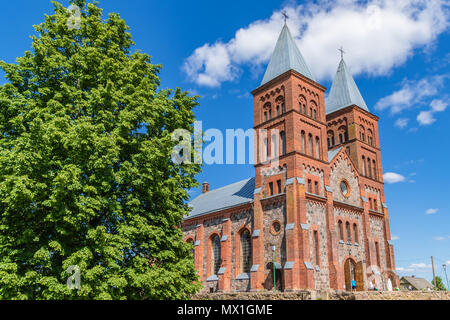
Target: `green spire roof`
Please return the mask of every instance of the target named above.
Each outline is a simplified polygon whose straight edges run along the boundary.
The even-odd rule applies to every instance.
[[[326,102],[326,113],[329,114],[336,111],[344,108],[351,105],[356,105],[365,110],[369,112],[369,110],[357,86],[345,63],[342,58],[337,71],[337,72],[332,84],[331,90]]]
[[[282,74],[290,70],[294,70],[313,81],[314,79],[301,53],[292,37],[292,36],[286,24],[285,23],[280,35],[263,79],[261,85],[263,85]]]

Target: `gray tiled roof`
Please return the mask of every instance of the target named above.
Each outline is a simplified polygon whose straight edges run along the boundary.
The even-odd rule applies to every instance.
[[[326,115],[336,111],[344,108],[351,105],[356,105],[365,110],[369,112],[369,110],[354,80],[345,63],[343,58],[340,63],[335,77],[333,81],[331,89],[328,97],[326,101]]]
[[[189,205],[193,208],[189,216],[184,218],[186,219],[205,214],[236,206],[243,204],[252,202],[254,198],[255,182],[255,178],[251,178],[238,182],[223,187],[200,195],[191,201]]]
[[[272,56],[261,84],[262,85],[268,82],[286,72],[292,69],[298,72],[309,79],[314,80],[314,79],[306,63],[291,34],[287,25],[284,25],[276,45]]]

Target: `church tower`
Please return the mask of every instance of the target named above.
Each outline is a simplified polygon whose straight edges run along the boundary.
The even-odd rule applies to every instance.
[[[385,261],[386,270],[395,271],[394,253],[390,234],[388,210],[385,199],[378,124],[379,118],[370,112],[345,62],[342,57],[329,94],[326,105],[327,137],[327,143],[329,150],[334,150],[343,146],[359,171],[359,181],[364,209],[364,228],[367,265],[381,266],[380,247],[382,240],[386,252]],[[384,221],[384,232],[383,237],[378,237],[371,232],[370,224],[371,218],[377,216]]]
[[[260,87],[253,91],[254,101],[255,157],[256,161],[255,170],[254,229],[262,231],[253,238],[254,265],[259,266],[256,277],[252,277],[252,288],[261,290],[264,281],[271,274],[267,266],[271,264],[272,249],[275,253],[275,260],[280,261],[278,267],[284,269],[283,277],[284,289],[289,290],[312,287],[313,271],[311,267],[310,240],[309,231],[300,227],[307,224],[305,199],[306,193],[325,198],[327,181],[329,175],[327,145],[326,139],[327,135],[324,93],[326,89],[315,81],[302,55],[294,41],[286,23],[280,35]],[[285,228],[284,243],[277,242],[273,237],[273,225],[264,225],[266,221],[280,220],[281,224]],[[276,201],[285,203],[284,212],[277,217],[267,216],[272,214],[268,209]],[[264,160],[275,160],[270,163],[264,163]]]

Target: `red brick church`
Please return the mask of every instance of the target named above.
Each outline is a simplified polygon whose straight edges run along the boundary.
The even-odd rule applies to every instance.
[[[277,130],[278,136],[268,135],[263,144],[255,143],[256,152],[266,153],[270,157],[269,147],[278,138],[279,162],[276,168],[262,161],[255,164],[255,177],[210,191],[207,182],[203,186],[203,193],[191,202],[192,212],[181,224],[187,241],[194,245],[195,266],[204,285],[204,292],[216,292],[274,290],[294,291],[304,289],[322,290],[331,289],[351,290],[352,282],[360,291],[375,287],[384,290],[398,286],[398,278],[395,274],[394,250],[391,240],[388,211],[385,199],[377,116],[371,113],[343,59],[340,63],[327,100],[324,95],[326,88],[316,82],[285,24],[282,30],[261,85],[252,92],[254,99],[254,127],[257,133],[260,129]],[[260,145],[267,150],[259,150]],[[255,141],[260,138],[258,132]]]

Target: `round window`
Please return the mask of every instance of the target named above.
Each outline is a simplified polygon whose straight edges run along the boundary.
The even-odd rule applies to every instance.
[[[349,191],[349,187],[346,181],[342,181],[340,184],[340,188],[342,193],[345,197],[348,197],[350,192]]]
[[[281,229],[281,224],[277,221],[275,221],[272,225],[272,234],[276,235],[280,233]]]

